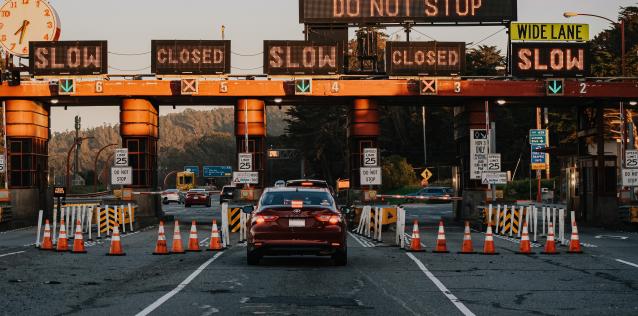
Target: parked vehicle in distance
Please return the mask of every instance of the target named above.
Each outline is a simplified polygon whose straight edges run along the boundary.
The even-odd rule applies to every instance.
[[[274,187],[284,187],[286,186],[286,182],[283,180],[279,180],[275,182]]]
[[[166,205],[172,202],[180,203],[180,194],[179,190],[175,189],[166,189],[168,190],[164,190],[161,194],[162,203]]]
[[[211,207],[211,201],[210,197],[208,193],[205,189],[191,189],[186,193],[185,197],[185,201],[184,203],[187,208],[193,205],[203,205],[207,207]]]
[[[236,186],[232,185],[227,185],[222,188],[222,189],[220,193],[220,204],[224,203],[225,202],[231,202],[234,198],[234,191],[236,190]]]
[[[309,179],[299,179],[297,180],[288,180],[286,183],[286,187],[296,187],[319,188],[327,188],[333,197],[335,195],[334,190],[327,182],[323,180]]]
[[[196,178],[194,172],[184,171],[182,172],[177,172],[176,175],[176,188],[181,191],[187,191],[192,189],[196,187]]]
[[[436,203],[437,202],[442,203],[446,203],[450,202],[450,198],[454,196],[454,190],[449,187],[427,187],[413,193],[406,194],[406,196],[411,197],[419,197],[426,198],[428,201]]]
[[[244,212],[251,212],[251,217],[248,224],[247,264],[252,265],[257,265],[263,256],[276,255],[307,255],[330,256],[336,265],[347,265],[347,227],[341,212],[337,209],[333,196],[327,188],[285,187],[283,188],[268,188],[264,190],[255,211],[250,205]]]

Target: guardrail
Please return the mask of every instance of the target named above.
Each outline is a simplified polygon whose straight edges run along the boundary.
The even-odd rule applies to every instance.
[[[385,199],[405,199],[409,200],[430,201],[457,201],[462,200],[462,197],[454,197],[448,196],[438,197],[420,196],[398,195],[377,195],[377,198],[384,200]]]

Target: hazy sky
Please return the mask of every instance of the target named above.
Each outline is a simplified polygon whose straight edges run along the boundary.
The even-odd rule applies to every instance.
[[[302,27],[298,21],[298,0],[93,0],[50,0],[62,22],[61,40],[108,40],[110,73],[121,73],[120,69],[127,73],[150,73],[150,52],[151,39],[221,39],[221,25],[226,25],[226,39],[232,40],[232,52],[244,55],[258,54],[263,50],[263,40],[303,40]],[[608,22],[594,18],[578,17],[567,20],[561,15],[565,11],[574,11],[597,14],[616,20],[620,6],[638,5],[638,0],[518,0],[519,22],[568,22],[589,23],[591,27],[591,37],[610,26]],[[101,107],[95,108],[77,107],[66,110],[59,108],[52,109],[52,128],[54,132],[73,128],[73,116],[82,115],[83,128],[117,123],[119,119],[118,107]],[[503,27],[420,27],[411,35],[413,40],[428,40],[428,36],[440,41],[461,41],[477,43],[498,31]],[[244,57],[232,54],[233,73],[261,73],[262,55]],[[504,31],[480,43],[499,46],[505,51],[507,39]],[[389,28],[388,33],[403,36],[403,32],[397,29]],[[143,53],[138,56],[120,56],[112,53]],[[175,111],[169,107],[162,107],[160,113],[164,114]]]

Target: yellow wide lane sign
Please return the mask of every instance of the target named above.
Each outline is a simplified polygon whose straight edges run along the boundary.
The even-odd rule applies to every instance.
[[[510,32],[512,40],[519,41],[575,41],[584,42],[589,41],[590,37],[588,24],[567,24],[545,23],[511,23]]]

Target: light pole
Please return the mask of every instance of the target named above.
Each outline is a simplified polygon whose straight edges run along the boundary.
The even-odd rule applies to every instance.
[[[107,149],[109,147],[117,146],[120,144],[108,144],[100,149],[97,154],[94,161],[94,191],[97,192],[97,184],[98,180],[97,167],[98,159],[103,150]]]
[[[625,67],[625,23],[624,19],[620,19],[620,21],[616,22],[608,18],[598,15],[585,13],[571,12],[564,12],[563,16],[566,18],[570,18],[578,16],[582,16],[593,17],[605,20],[609,22],[615,26],[619,26],[621,33],[621,73],[624,78],[626,74]]]
[[[81,137],[76,139],[75,143],[71,147],[68,152],[67,155],[67,160],[66,181],[66,187],[68,192],[70,192],[72,186],[70,182],[70,156],[73,151],[74,148],[79,148],[79,144],[85,140],[89,139],[93,139],[95,137]]]

